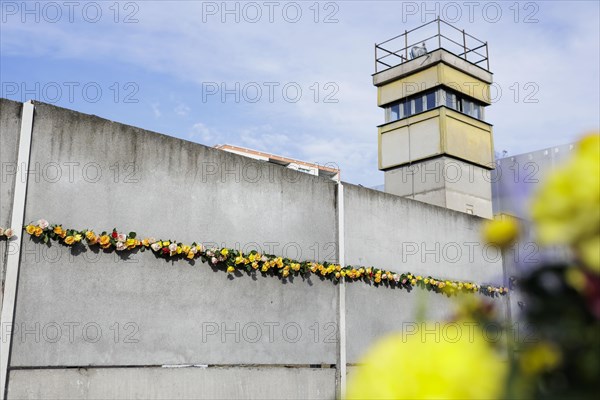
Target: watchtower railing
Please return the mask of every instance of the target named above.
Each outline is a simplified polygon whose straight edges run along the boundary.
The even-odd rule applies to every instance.
[[[487,42],[482,41],[442,20],[439,17],[412,30],[405,30],[404,33],[375,45],[375,73],[380,72],[406,62],[410,60],[410,50],[415,46],[419,46],[424,42],[428,52],[439,49],[444,49],[464,59],[489,71],[489,55]],[[411,40],[408,39],[411,34]]]

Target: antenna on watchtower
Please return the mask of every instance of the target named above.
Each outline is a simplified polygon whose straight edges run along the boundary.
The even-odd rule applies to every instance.
[[[423,41],[421,46],[413,46],[411,50],[411,58],[413,59],[427,54],[427,49],[425,43]]]

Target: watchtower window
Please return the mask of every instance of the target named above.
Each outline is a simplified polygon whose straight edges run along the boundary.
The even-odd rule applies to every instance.
[[[484,108],[483,104],[462,94],[446,88],[439,88],[441,89],[430,90],[407,98],[391,104],[385,108],[386,112],[386,123],[406,118],[410,116],[424,112],[440,106],[445,106],[452,109],[480,120],[484,120]]]

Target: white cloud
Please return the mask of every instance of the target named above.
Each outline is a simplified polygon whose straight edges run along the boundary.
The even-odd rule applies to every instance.
[[[155,118],[159,118],[162,116],[162,112],[160,110],[160,103],[156,102],[150,104]]]
[[[189,108],[186,104],[180,103],[174,108],[174,111],[177,115],[182,116],[186,116],[188,115],[190,111],[190,106]]]
[[[202,144],[209,146],[215,145],[217,141],[221,140],[221,136],[217,130],[209,128],[208,126],[201,122],[196,122],[192,127],[188,134],[188,138],[193,140],[198,141]]]
[[[220,14],[203,19],[203,2],[139,2],[138,24],[5,24],[2,29],[2,57],[18,54],[74,61],[131,65],[145,72],[155,85],[157,93],[145,94],[154,98],[173,89],[159,86],[165,77],[184,83],[187,93],[178,94],[173,116],[162,115],[158,102],[152,104],[154,115],[164,123],[169,118],[187,116],[205,121],[205,111],[191,102],[190,97],[201,98],[202,82],[279,82],[298,82],[304,91],[302,101],[293,104],[282,100],[252,104],[218,104],[221,96],[215,96],[218,113],[208,123],[198,122],[189,131],[190,137],[208,144],[223,141],[313,161],[337,161],[346,172],[344,178],[353,181],[379,179],[374,184],[383,180],[377,169],[377,125],[383,122],[383,113],[376,105],[376,91],[372,85],[373,61],[373,43],[382,41],[423,23],[420,13],[403,21],[402,8],[405,2],[336,2],[338,23],[326,24],[321,22],[330,10],[320,9],[319,23],[315,23],[312,2],[302,3],[303,19],[295,24],[284,22],[279,8],[274,15],[275,23],[269,23],[263,13],[263,23],[234,22],[222,23]],[[537,24],[522,23],[527,10],[522,9],[516,24],[510,7],[514,3],[506,1],[503,5],[503,19],[496,24],[483,20],[481,6],[475,10],[473,23],[468,20],[466,10],[455,26],[489,42],[491,70],[504,96],[489,108],[487,115],[494,126],[496,150],[507,150],[512,154],[572,141],[584,130],[598,127],[599,93],[599,37],[598,4],[594,2],[538,2]],[[324,103],[324,85],[330,81],[337,86],[337,103]],[[523,103],[524,96],[532,91],[524,86],[529,82],[536,83],[538,103]],[[513,102],[515,82],[519,88],[519,101]],[[313,100],[315,82],[320,90],[318,101]]]

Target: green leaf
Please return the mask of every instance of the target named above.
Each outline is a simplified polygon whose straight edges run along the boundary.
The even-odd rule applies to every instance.
[[[128,236],[131,238],[136,238],[136,232],[130,232]]]

